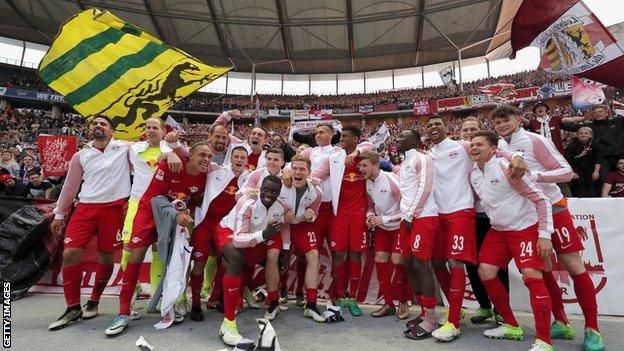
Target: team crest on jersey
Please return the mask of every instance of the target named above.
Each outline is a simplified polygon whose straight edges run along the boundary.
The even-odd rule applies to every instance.
[[[494,179],[490,179],[490,184],[493,186],[497,186],[500,182],[501,181],[497,178],[492,178]]]
[[[164,178],[164,171],[162,169],[158,169],[155,175],[155,178],[158,180],[162,181]]]
[[[63,244],[68,244],[73,241],[70,237],[65,237],[63,241],[65,243]]]
[[[140,238],[135,236],[136,237],[132,237],[131,241],[135,244],[136,244],[142,240]]]
[[[190,188],[189,186],[189,190],[191,193],[195,193],[199,191],[200,190],[196,187],[195,186],[191,186]]]
[[[238,190],[239,189],[235,186],[230,186],[226,188],[225,187],[224,192],[230,195],[235,195]]]
[[[344,179],[350,182],[354,182],[363,178],[357,174],[353,172],[348,173],[350,174],[345,175]]]
[[[454,151],[453,151],[449,153],[449,157],[452,159],[454,159],[458,156],[458,152]]]

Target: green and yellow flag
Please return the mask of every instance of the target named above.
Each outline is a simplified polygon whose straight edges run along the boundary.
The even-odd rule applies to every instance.
[[[217,67],[207,65],[186,53],[165,43],[134,25],[125,22],[108,11],[90,9],[79,13],[62,25],[60,30],[39,66],[39,74],[42,80],[53,89],[65,96],[67,101],[88,120],[97,115],[107,115],[116,127],[115,137],[121,139],[136,140],[144,133],[144,120],[154,115],[160,116],[174,103],[229,71],[232,67]]]

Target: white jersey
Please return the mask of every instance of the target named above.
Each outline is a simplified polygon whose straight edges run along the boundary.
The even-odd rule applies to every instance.
[[[503,150],[507,148],[513,152],[521,152],[527,166],[536,182],[553,204],[562,200],[563,196],[559,188],[555,183],[563,183],[568,182],[572,179],[573,173],[572,169],[566,160],[558,151],[551,140],[537,134],[529,132],[521,128],[509,137],[499,141],[499,148]]]
[[[507,161],[501,158],[493,157],[485,165],[482,172],[475,163],[470,173],[469,178],[472,187],[479,198],[485,212],[489,218],[491,226],[498,231],[517,231],[525,229],[537,223],[539,228],[539,238],[550,239],[553,232],[552,211],[549,199],[527,174],[519,180],[512,179],[508,170],[509,165]]]
[[[134,174],[131,188],[130,197],[134,199],[140,199],[150,183],[156,168],[146,163],[145,160],[140,157],[139,154],[146,150],[149,146],[148,141],[142,141],[133,144],[130,148],[129,157]],[[161,140],[159,146],[161,154],[173,151],[171,148],[164,140]]]
[[[400,191],[402,196],[400,205],[403,219],[410,222],[414,218],[437,216],[438,212],[434,194],[435,190],[434,185],[435,173],[434,168],[435,164],[429,156],[419,152],[414,149],[405,151],[405,159],[399,168],[400,184]]]
[[[339,148],[329,145],[326,146],[318,146],[304,150],[302,153],[303,156],[308,158],[311,162],[311,172],[316,171],[331,154]],[[321,181],[319,185],[322,191],[323,195],[323,202],[328,202],[332,200],[332,195],[331,188],[330,179],[326,179]]]
[[[401,194],[399,188],[399,179],[392,173],[381,171],[374,181],[370,180],[366,180],[366,188],[368,201],[368,205],[367,217],[376,215],[381,217],[383,224],[381,228],[388,231],[391,231],[399,229],[402,217],[400,208]]]
[[[474,199],[468,179],[468,174],[472,168],[473,164],[469,154],[469,143],[462,141],[454,141],[447,138],[431,148],[430,154],[434,164],[434,182],[433,191],[439,214],[448,214],[461,210],[474,208]]]
[[[297,208],[297,189],[293,186],[289,187],[282,186],[281,192],[279,198],[285,203],[294,211],[296,208],[295,219],[291,224],[298,224],[302,222],[307,221],[304,216],[306,210],[310,209],[314,211],[314,217],[308,222],[315,222],[322,200],[322,192],[320,187],[314,185],[308,180],[306,189],[300,200],[299,206]]]
[[[63,219],[68,212],[79,190],[79,202],[92,204],[109,203],[129,197],[131,188],[128,155],[130,144],[112,138],[103,152],[93,146],[93,142],[89,143],[89,147],[81,150],[72,156],[66,179],[54,212],[56,219]]]

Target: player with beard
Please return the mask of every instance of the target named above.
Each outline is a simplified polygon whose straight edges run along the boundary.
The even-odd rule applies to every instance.
[[[206,182],[207,186],[201,205],[195,209],[195,228],[191,240],[193,266],[190,273],[190,283],[192,295],[192,307],[190,313],[190,318],[195,321],[202,321],[204,317],[201,307],[201,291],[204,275],[204,268],[215,240],[215,228],[219,223],[234,207],[236,203],[235,195],[249,176],[246,168],[248,153],[246,148],[241,146],[233,148],[230,159],[231,165],[223,168],[213,163],[211,172],[207,176]],[[222,294],[222,282],[224,271],[219,261],[214,286],[210,301],[219,301]]]
[[[141,197],[147,188],[157,167],[159,157],[164,153],[172,152],[170,146],[162,139],[165,133],[165,122],[161,119],[157,117],[150,117],[145,122],[145,136],[147,140],[135,143],[130,147],[129,154],[129,158],[134,174],[127,211],[125,216],[122,234],[123,250],[120,264],[122,269],[126,267],[130,253],[127,247],[132,231],[132,224],[138,208],[138,204]],[[164,271],[164,265],[156,251],[156,247],[152,246],[152,259],[150,263],[150,277],[151,291],[155,292]],[[142,291],[140,284],[137,284],[137,296]]]
[[[277,310],[277,292],[279,281],[278,256],[283,242],[290,245],[289,228],[284,223],[284,215],[291,209],[278,198],[283,184],[278,177],[270,175],[263,180],[257,200],[244,196],[239,199],[235,207],[220,223],[216,229],[216,247],[218,252],[222,254],[226,262],[226,271],[223,278],[224,304],[225,316],[218,333],[226,345],[234,346],[244,339],[237,329],[235,308],[242,297],[243,280],[242,275],[245,266],[252,266],[266,259],[265,271],[267,279],[267,287],[273,299],[265,317],[275,317]]]
[[[567,207],[567,200],[562,194],[556,183],[569,182],[574,174],[571,167],[550,141],[543,136],[528,132],[520,127],[520,117],[516,109],[509,105],[500,105],[491,114],[496,132],[508,144],[508,148],[513,151],[521,151],[534,177],[537,184],[549,198],[552,205],[552,213],[554,228],[552,235],[552,243],[558,258],[569,273],[573,280],[575,293],[585,318],[585,331],[583,347],[587,350],[604,350],[604,344],[598,328],[597,317],[597,306],[595,289],[592,281],[581,258],[580,251],[584,249]],[[561,290],[552,273],[552,265],[550,260],[546,260],[544,279],[552,301],[552,310],[555,320],[551,326],[551,334],[553,338],[574,339],[574,331],[568,321],[563,304]]]
[[[329,234],[333,265],[332,274],[338,300],[338,305],[342,308],[349,308],[350,313],[354,316],[361,316],[361,310],[358,305],[356,299],[361,273],[361,253],[368,250],[369,241],[366,223],[367,200],[366,195],[366,184],[358,167],[359,163],[358,156],[360,152],[373,150],[372,143],[364,143],[358,147],[358,142],[361,136],[361,130],[355,126],[345,126],[342,131],[340,142],[340,147],[335,149],[311,175],[323,181],[329,180],[325,187],[321,184],[325,200],[325,190],[329,191],[333,212]],[[349,300],[345,300],[346,280],[346,260],[348,252],[350,265]]]
[[[385,303],[382,307],[372,313],[371,317],[382,317],[394,314],[400,319],[406,319],[409,314],[409,307],[407,301],[406,290],[407,286],[405,269],[403,265],[400,229],[401,215],[400,207],[401,195],[399,187],[399,179],[392,173],[382,172],[379,166],[379,155],[373,151],[362,153],[359,157],[359,169],[366,182],[366,187],[368,206],[366,217],[366,223],[369,228],[375,230],[375,263],[380,291]],[[396,284],[391,286],[392,271],[396,272],[395,278]],[[398,313],[394,304],[394,296],[399,300]],[[392,266],[388,265],[390,259]]]
[[[552,243],[550,238],[553,228],[551,209],[549,199],[527,175],[519,179],[511,179],[507,161],[495,157],[499,139],[496,134],[486,131],[481,131],[474,134],[471,143],[470,155],[475,164],[469,174],[470,182],[486,213],[491,220],[491,229],[486,237],[480,253],[479,275],[493,303],[501,314],[504,323],[496,328],[484,331],[486,338],[523,340],[524,332],[516,320],[510,307],[508,294],[497,277],[497,270],[507,268],[509,261],[513,258],[522,275],[523,280],[529,291],[532,310],[535,319],[536,339],[530,351],[553,351],[549,327],[550,317],[550,304],[548,291],[542,278],[544,263],[552,253]]]
[[[227,132],[226,124],[232,119],[240,119],[243,115],[237,110],[223,112],[214,123],[211,129],[216,128],[219,132],[219,142],[215,142],[216,146],[229,150],[223,154],[225,155],[224,162],[227,164],[229,152],[232,148],[237,146],[246,145],[251,148],[251,152],[248,157],[248,165],[247,167],[250,172],[265,166],[266,163],[264,147],[268,142],[268,133],[266,129],[262,127],[255,127],[252,129],[247,141],[245,142],[230,134],[227,138],[227,141],[224,140],[224,130]]]
[[[49,330],[58,330],[85,317],[79,303],[82,278],[81,259],[87,246],[96,234],[99,258],[93,290],[85,309],[88,318],[96,317],[100,297],[113,271],[114,252],[121,248],[121,230],[123,225],[124,207],[131,190],[128,157],[129,144],[113,139],[113,125],[107,117],[97,116],[91,122],[90,128],[93,139],[88,148],[83,149],[73,155],[69,165],[68,173],[54,212],[55,216],[50,228],[53,233],[60,234],[64,223],[63,219],[68,213],[78,193],[79,201],[65,232],[62,269],[63,279],[63,287],[67,308],[61,317],[49,326]]]
[[[472,290],[479,304],[479,308],[475,311],[475,316],[469,318],[473,324],[481,324],[493,317],[497,320],[501,317],[494,311],[492,311],[492,306],[482,282],[478,274],[477,266],[467,265],[466,270],[471,284]],[[475,200],[476,220],[476,225],[475,229],[476,233],[477,250],[480,251],[484,240],[490,228],[490,221],[483,209],[478,199]],[[470,142],[474,134],[483,129],[481,121],[474,117],[470,116],[462,120],[460,132],[460,139],[464,141]],[[507,292],[509,292],[509,277],[507,269],[500,269],[497,275]]]
[[[437,302],[436,295],[436,290],[431,263],[437,231],[439,226],[438,212],[434,197],[434,167],[433,160],[428,156],[418,151],[421,140],[420,134],[414,130],[405,130],[400,133],[397,139],[398,145],[397,152],[404,154],[405,159],[400,167],[393,168],[400,173],[399,186],[401,197],[400,208],[402,217],[403,243],[403,256],[407,270],[410,274],[415,293],[422,311],[420,316],[405,324],[408,329],[404,331],[404,335],[410,339],[421,340],[430,337],[437,324],[435,306]]]
[[[190,149],[189,160],[183,163],[182,171],[178,173],[172,172],[167,164],[163,163],[159,165],[149,185],[141,198],[133,224],[133,231],[128,246],[131,253],[126,268],[123,273],[122,289],[119,298],[120,303],[119,314],[106,329],[105,334],[110,336],[122,333],[130,323],[130,304],[134,288],[138,281],[140,268],[148,248],[157,241],[158,236],[152,210],[151,199],[157,196],[166,196],[172,201],[182,201],[185,205],[185,210],[181,210],[176,218],[177,225],[188,226],[193,225],[193,218],[189,215],[202,200],[206,184],[206,173],[211,170],[210,158],[212,157],[212,151],[206,142],[195,143]]]
[[[291,238],[294,248],[298,255],[304,255],[306,264],[304,279],[306,291],[306,301],[304,309],[304,316],[312,319],[317,322],[324,322],[324,318],[316,306],[319,269],[319,253],[318,248],[319,242],[314,231],[314,222],[317,218],[322,200],[322,192],[320,187],[314,185],[308,180],[311,165],[308,159],[300,155],[294,155],[291,161],[292,184],[290,188],[283,186],[280,197],[293,211],[286,215],[291,217],[285,220],[290,223]]]
[[[464,265],[469,264],[475,265],[477,260],[474,199],[467,176],[456,175],[467,175],[472,167],[472,163],[469,153],[469,143],[461,141],[453,141],[447,137],[447,130],[443,120],[438,117],[431,117],[426,126],[429,139],[434,145],[430,151],[430,155],[434,162],[434,196],[438,211],[440,223],[433,256],[435,272],[439,282],[449,302],[449,307],[447,321],[439,328],[433,332],[432,336],[441,341],[451,341],[460,335],[459,324],[462,311],[462,303],[465,290],[465,278]],[[524,163],[521,157],[516,157],[509,166],[513,168],[515,177],[519,173],[524,173]],[[444,260],[448,260],[450,274],[447,270]]]

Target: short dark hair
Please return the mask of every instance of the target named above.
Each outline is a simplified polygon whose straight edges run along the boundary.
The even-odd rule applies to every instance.
[[[481,130],[483,131],[478,131],[474,134],[472,138],[474,139],[476,137],[481,137],[485,138],[488,143],[493,146],[498,146],[499,137],[496,133],[489,131]]]
[[[477,123],[479,129],[483,129],[483,123],[481,119],[481,118],[476,117],[472,116],[467,116],[469,117],[464,118],[461,123],[461,125],[462,127],[464,123],[471,121],[473,121]]]
[[[41,175],[40,173],[40,169],[37,167],[27,172],[27,174],[26,174],[28,178],[33,175]]]
[[[255,129],[260,129],[265,133],[265,137],[268,137],[269,135],[269,134],[268,130],[264,127],[260,126],[255,126],[257,127],[253,127],[252,130]]]
[[[246,155],[249,155],[249,152],[246,147],[242,146],[237,146],[232,149],[231,153],[233,156],[234,151],[239,150],[240,150],[244,151]]]
[[[200,141],[192,144],[189,149],[189,152],[192,153],[197,149],[195,148],[202,146],[206,146],[210,148],[211,148],[210,144],[207,143],[209,142],[204,141]]]
[[[444,125],[445,123],[445,122],[443,118],[439,116],[432,116],[427,119],[427,124],[432,120],[436,119],[440,119]]]
[[[353,125],[349,125],[342,128],[342,132],[348,131],[350,132],[358,138],[360,138],[362,134],[361,129],[358,127]]]
[[[281,187],[282,182],[280,178],[276,176],[272,175],[267,175],[263,180],[262,184],[264,184],[266,182],[271,182],[276,184],[280,184]]]
[[[414,136],[418,143],[422,142],[421,141],[421,136],[419,132],[417,130],[413,129],[409,129],[409,130]]]
[[[266,151],[265,155],[266,154],[272,153],[281,155],[282,159],[284,159],[285,154],[283,149],[275,147],[271,147]]]
[[[334,131],[334,127],[331,124],[327,123],[321,123],[323,124],[318,124],[315,129],[317,128],[324,127],[328,128],[331,134],[332,133],[333,135]]]
[[[499,118],[505,118],[509,116],[515,116],[520,115],[520,114],[516,107],[513,106],[508,104],[502,104],[497,107],[492,111],[490,116],[492,119]]]
[[[228,132],[227,126],[223,124],[212,124],[209,129],[209,134],[212,135],[217,127],[222,127],[226,129],[226,132]]]
[[[112,121],[108,116],[102,115],[96,115],[91,119],[91,123],[94,119],[99,118],[106,120],[111,128],[112,129],[116,128],[115,127]]]

